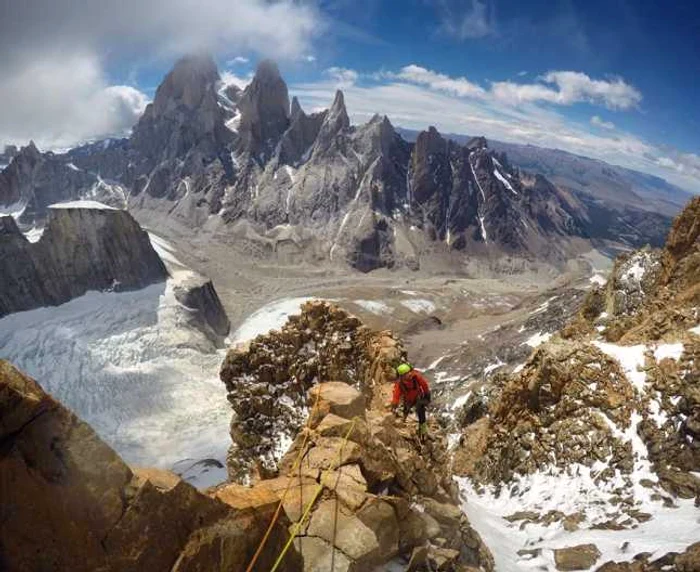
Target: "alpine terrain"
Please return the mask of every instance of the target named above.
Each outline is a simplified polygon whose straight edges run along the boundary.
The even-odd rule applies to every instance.
[[[101,571],[510,572],[519,570],[629,572],[700,571],[700,200],[657,178],[561,151],[450,134],[399,129],[383,114],[353,125],[340,90],[323,110],[304,111],[272,60],[261,60],[243,88],[224,80],[211,56],[199,52],[176,61],[126,136],[100,139],[63,151],[41,151],[33,141],[0,153],[0,571]]]

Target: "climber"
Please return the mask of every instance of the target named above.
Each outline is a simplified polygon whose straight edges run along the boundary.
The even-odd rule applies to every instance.
[[[407,363],[401,363],[396,369],[396,379],[393,390],[393,397],[391,403],[391,408],[395,415],[402,398],[403,398],[403,416],[404,421],[414,406],[419,420],[418,430],[418,435],[421,440],[427,436],[428,428],[426,420],[426,406],[430,403],[431,399],[430,387],[427,380],[422,374]]]

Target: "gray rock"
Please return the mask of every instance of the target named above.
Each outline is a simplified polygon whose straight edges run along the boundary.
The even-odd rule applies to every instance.
[[[223,344],[223,338],[228,335],[230,328],[230,322],[211,280],[199,275],[194,274],[189,278],[176,286],[174,291],[176,299],[190,310],[188,317],[195,326],[221,345]]]
[[[83,294],[89,290],[123,290],[136,289],[167,278],[167,270],[153,248],[147,234],[126,211],[113,209],[61,208],[51,210],[43,236],[37,243],[31,243],[24,237],[11,217],[0,217],[0,274],[3,278],[0,288],[0,316],[45,305],[58,305]]]

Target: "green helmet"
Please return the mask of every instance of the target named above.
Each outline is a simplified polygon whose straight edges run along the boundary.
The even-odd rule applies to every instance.
[[[404,375],[411,371],[412,370],[412,366],[407,363],[401,363],[396,369],[397,374],[400,375]]]

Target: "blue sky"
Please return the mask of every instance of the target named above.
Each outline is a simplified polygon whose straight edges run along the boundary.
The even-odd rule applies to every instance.
[[[335,89],[344,89],[349,113],[355,122],[365,121],[375,112],[387,114],[396,125],[419,129],[433,123],[443,131],[485,135],[492,138],[561,148],[658,175],[700,193],[700,83],[694,77],[700,67],[700,5],[694,2],[651,2],[644,0],[573,1],[453,0],[322,0],[305,2],[252,0],[97,0],[79,9],[76,0],[29,0],[12,7],[0,30],[16,61],[4,65],[5,87],[0,87],[0,99],[15,105],[0,105],[0,142],[19,142],[31,136],[46,147],[66,147],[80,140],[128,130],[175,59],[190,50],[205,49],[213,51],[226,80],[245,84],[260,57],[276,58],[292,91],[308,110],[329,106]]]

